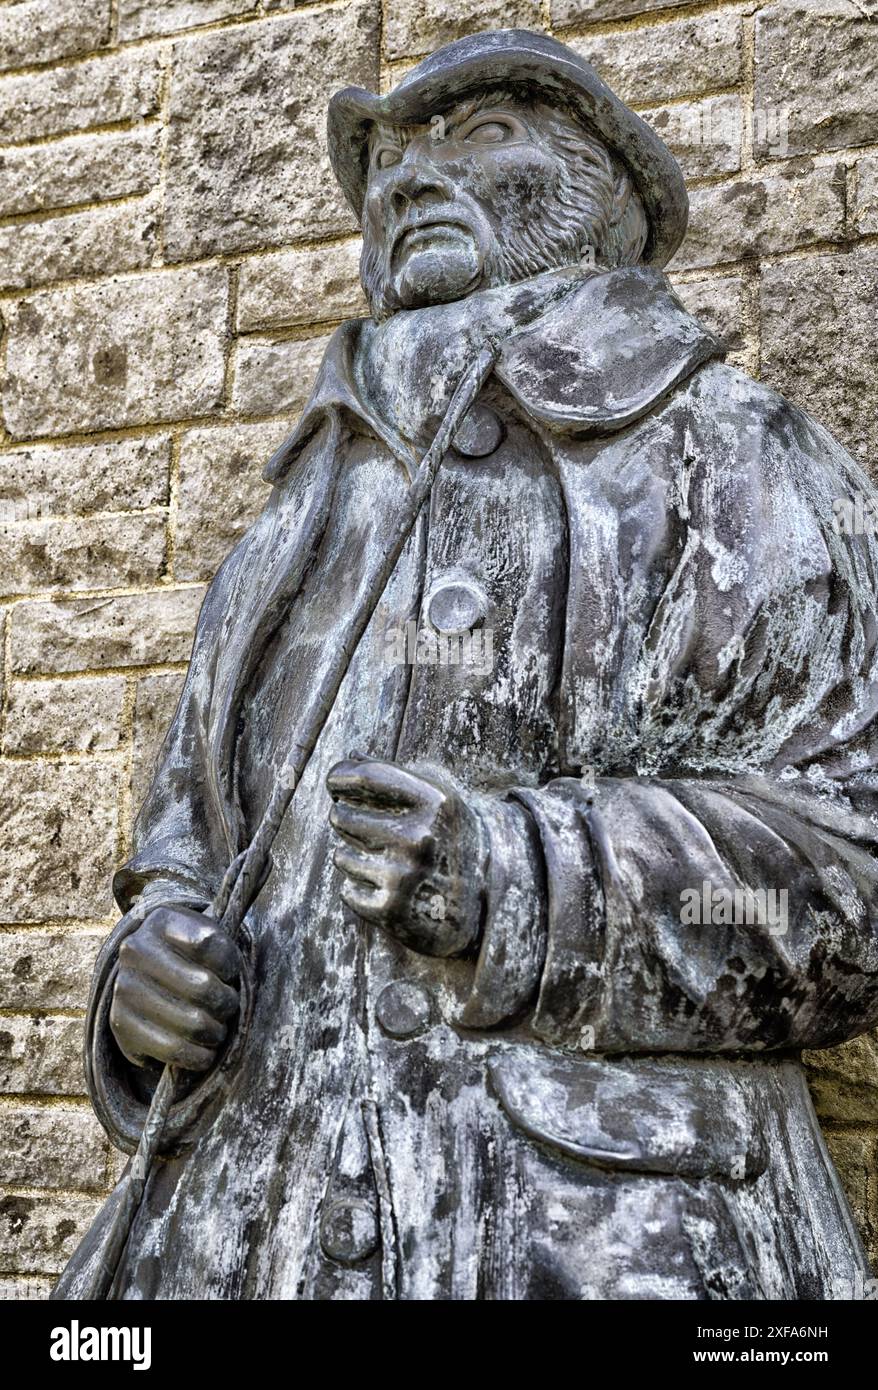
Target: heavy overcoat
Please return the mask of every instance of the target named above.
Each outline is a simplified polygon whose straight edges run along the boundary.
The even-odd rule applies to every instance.
[[[498,359],[359,647],[276,846],[273,871],[247,919],[242,1012],[221,1063],[181,1098],[118,1275],[119,1297],[366,1299],[828,1298],[851,1295],[869,1272],[812,1110],[797,1052],[836,1044],[878,1024],[875,537],[838,525],[838,500],[873,495],[863,472],[817,422],[723,362],[720,344],[683,309],[661,273],[642,267],[573,278],[534,314],[522,286]],[[298,429],[269,465],[274,487],[267,508],[214,578],[203,607],[187,682],[136,829],[136,852],[115,881],[123,917],[99,959],[89,1017],[87,1072],[97,1113],[117,1145],[133,1150],[156,1074],[127,1064],[107,1022],[119,944],[155,904],[206,905],[258,822],[313,688],[349,628],[415,464],[447,402],[439,387],[409,438],[371,392],[362,360],[376,326],[363,319],[337,329]],[[457,789],[479,824],[478,947],[458,960],[413,951],[342,907],[328,821],[327,769],[352,750],[422,769]],[[436,591],[452,586],[492,641],[492,663],[398,659],[400,630],[432,630]],[[64,1278],[68,1290],[101,1236],[100,1220]],[[745,888],[775,909],[744,916]]]

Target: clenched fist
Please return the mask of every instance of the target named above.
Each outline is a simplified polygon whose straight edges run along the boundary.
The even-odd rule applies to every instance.
[[[326,779],[334,803],[329,821],[344,843],[334,854],[334,864],[346,876],[341,892],[342,900],[363,919],[388,929],[406,945],[422,953],[440,956],[458,955],[474,944],[479,928],[478,839],[474,817],[457,794],[432,779],[391,763],[351,757],[333,766]]]
[[[211,1066],[227,1034],[227,1026],[240,1004],[235,984],[240,976],[241,957],[237,947],[214,921],[197,912],[179,908],[157,908],[122,944],[119,951],[119,968],[110,1013],[110,1027],[121,1050],[130,1061],[139,1067],[149,1058],[200,1073]]]

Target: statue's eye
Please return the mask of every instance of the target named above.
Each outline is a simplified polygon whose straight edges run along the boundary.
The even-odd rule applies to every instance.
[[[469,145],[503,145],[511,140],[529,140],[527,125],[510,111],[478,111],[470,121],[465,122],[456,133],[458,140],[462,140]]]
[[[506,121],[479,121],[477,125],[471,125],[463,137],[467,145],[502,145],[503,140],[508,140],[513,132]]]
[[[380,169],[386,169],[400,162],[402,156],[402,152],[398,147],[386,145],[381,147],[376,151],[375,158],[375,164]]]

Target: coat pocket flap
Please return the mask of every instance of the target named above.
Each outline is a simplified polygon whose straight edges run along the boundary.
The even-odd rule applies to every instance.
[[[572,1058],[521,1049],[493,1057],[488,1064],[496,1095],[511,1121],[528,1136],[577,1159],[612,1169],[688,1177],[714,1177],[736,1180],[755,1177],[766,1169],[767,1159],[758,1086],[748,1086],[723,1062],[691,1062],[675,1058],[641,1059]]]

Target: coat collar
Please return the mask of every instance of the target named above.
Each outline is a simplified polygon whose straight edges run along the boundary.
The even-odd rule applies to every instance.
[[[502,344],[494,374],[532,419],[557,434],[597,435],[622,429],[639,418],[705,361],[724,354],[721,342],[686,312],[664,276],[654,269],[638,266],[590,276],[533,322],[515,332]],[[264,475],[268,481],[280,481],[327,416],[356,418],[380,439],[410,468],[412,453],[376,412],[357,382],[355,357],[363,320],[351,320],[336,330],[329,343],[312,392],[296,429],[270,459]]]

